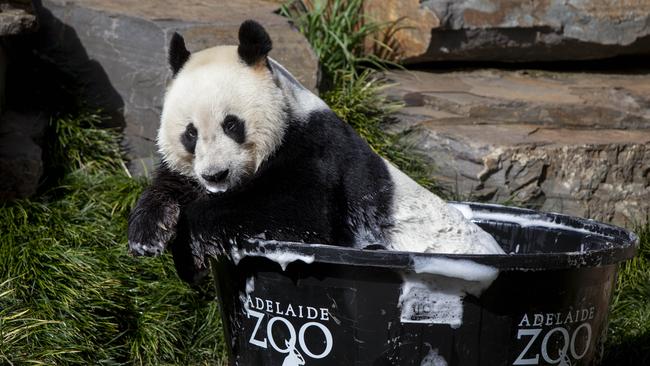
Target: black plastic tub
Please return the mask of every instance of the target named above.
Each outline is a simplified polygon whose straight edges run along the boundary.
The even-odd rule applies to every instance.
[[[514,365],[590,365],[598,363],[606,330],[608,310],[619,263],[633,257],[638,247],[638,238],[630,231],[589,220],[494,205],[459,203],[457,207],[496,238],[508,255],[454,255],[362,250],[321,245],[261,241],[237,243],[237,248],[214,259],[212,263],[232,365],[429,365],[433,366]]]

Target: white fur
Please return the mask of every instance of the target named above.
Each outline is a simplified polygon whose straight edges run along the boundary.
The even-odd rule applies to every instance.
[[[390,232],[389,242],[392,249],[401,251],[447,253],[500,254],[504,252],[490,235],[465,218],[462,213],[431,192],[422,187],[390,163],[384,160],[394,185],[393,206],[393,214],[394,226]]]
[[[264,160],[270,156],[281,143],[286,126],[285,97],[275,83],[269,70],[264,67],[249,67],[240,60],[236,46],[219,46],[194,53],[173,80],[166,93],[157,142],[164,161],[175,171],[198,180],[211,192],[222,192],[239,183],[251,167],[256,170]],[[246,126],[246,143],[241,146],[224,134],[221,124],[227,114],[232,114],[243,120]],[[185,150],[179,139],[190,122],[198,129],[198,139],[194,156]],[[228,168],[231,172],[225,182],[217,185],[209,183],[202,179],[201,174],[213,174]]]
[[[330,109],[326,103],[295,79],[292,74],[288,71],[280,64],[269,57],[270,64],[274,71],[274,76],[279,83],[287,100],[287,103],[293,112],[293,116],[301,120],[305,121],[311,112]]]

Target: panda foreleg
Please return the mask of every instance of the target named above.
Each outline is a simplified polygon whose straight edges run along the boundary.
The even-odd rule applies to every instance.
[[[176,228],[180,212],[181,206],[196,198],[196,190],[193,184],[186,178],[172,171],[163,164],[156,171],[151,185],[141,195],[128,220],[128,238],[129,252],[133,255],[140,255],[153,256],[160,255],[176,235]]]
[[[178,277],[189,284],[200,292],[204,292],[204,285],[205,279],[209,278],[209,267],[208,262],[204,260],[205,256],[201,243],[194,241],[189,228],[189,224],[185,210],[181,210],[181,212],[177,227],[176,237],[169,243],[169,248],[172,254]]]

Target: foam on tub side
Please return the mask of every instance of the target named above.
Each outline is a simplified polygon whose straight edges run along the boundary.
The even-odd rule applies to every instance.
[[[457,260],[445,258],[414,258],[414,272],[404,273],[402,289],[398,303],[401,309],[401,323],[447,324],[455,329],[462,325],[463,307],[463,299],[468,293],[478,297],[497,278],[499,271],[495,268],[466,260]]]

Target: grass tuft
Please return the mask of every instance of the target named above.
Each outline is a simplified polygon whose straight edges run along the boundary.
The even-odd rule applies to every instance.
[[[170,257],[135,259],[126,254],[127,214],[135,203],[146,182],[128,176],[119,146],[119,135],[116,131],[93,128],[101,120],[96,114],[83,114],[78,117],[63,118],[56,121],[57,140],[53,142],[53,164],[66,173],[59,183],[36,199],[17,201],[0,206],[0,364],[138,364],[221,364],[225,359],[221,327],[216,303],[204,300],[178,279]]]
[[[621,265],[618,276],[617,285],[611,306],[606,355],[604,365],[645,365],[650,364],[650,222],[636,230],[640,240],[639,254],[631,260]]]
[[[381,33],[386,34],[396,28],[395,22],[387,23],[379,23],[367,18],[363,13],[364,0],[299,0],[290,2],[281,7],[281,14],[293,20],[301,32],[307,39],[319,58],[326,78],[333,79],[339,74],[357,76],[370,66],[382,70],[387,64],[394,65],[390,60],[395,50],[383,39],[379,39],[375,36]],[[376,50],[368,53],[367,48]]]

